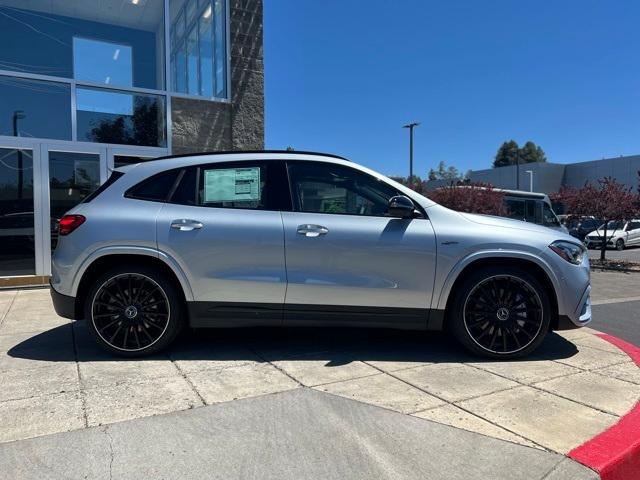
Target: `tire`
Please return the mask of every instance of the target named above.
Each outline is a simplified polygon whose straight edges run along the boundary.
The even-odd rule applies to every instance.
[[[625,249],[624,239],[618,239],[616,242],[615,246],[616,250],[621,251]]]
[[[90,289],[86,298],[84,313],[91,333],[99,345],[110,353],[125,357],[140,357],[159,352],[168,346],[178,334],[183,324],[182,316],[184,307],[178,291],[173,281],[163,272],[148,266],[140,265],[115,267],[105,272],[96,279]]]
[[[457,288],[447,311],[447,325],[458,341],[471,352],[482,357],[497,359],[512,359],[526,356],[537,348],[543,341],[549,329],[551,314],[551,303],[547,292],[536,278],[524,270],[516,267],[494,267],[481,268],[467,276]]]

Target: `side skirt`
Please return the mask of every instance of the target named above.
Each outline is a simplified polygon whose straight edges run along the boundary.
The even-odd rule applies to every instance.
[[[187,302],[190,326],[196,328],[224,328],[270,326],[315,327],[322,326],[345,327],[373,327],[418,330],[441,330],[443,326],[444,311],[439,310],[403,308],[322,305],[251,303],[217,302]]]

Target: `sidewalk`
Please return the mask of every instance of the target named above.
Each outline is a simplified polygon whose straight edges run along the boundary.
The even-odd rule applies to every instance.
[[[52,478],[130,479],[151,478],[176,479],[259,479],[290,480],[311,479],[336,480],[369,478],[468,480],[592,480],[598,478],[597,474],[562,456],[509,443],[305,388],[186,411],[0,445],[0,461],[4,474],[13,479]]]
[[[79,439],[99,438],[101,430],[126,432],[144,425],[163,425],[175,418],[185,421],[193,415],[211,415],[245,402],[260,410],[270,398],[312,398],[304,402],[335,402],[361,406],[364,410],[349,406],[348,413],[364,422],[373,405],[394,416],[396,422],[420,425],[428,432],[435,427],[467,436],[466,430],[492,442],[503,439],[515,451],[564,455],[614,424],[640,399],[640,370],[624,352],[587,329],[550,334],[540,350],[523,361],[491,362],[472,357],[444,336],[431,333],[338,329],[250,329],[200,332],[184,338],[166,354],[143,360],[122,360],[105,354],[88,336],[84,322],[70,322],[54,315],[47,290],[0,291],[0,467],[19,461],[10,453],[48,447],[53,441],[71,445]],[[264,425],[265,430],[245,431],[247,442],[271,443],[292,449],[304,429],[337,417],[331,412],[318,416],[314,407],[307,407],[307,419],[285,431],[272,422]],[[621,285],[618,273],[594,272],[594,301],[628,297],[635,286]],[[172,424],[170,429],[188,452],[194,445],[186,432]],[[363,448],[380,448],[381,438],[357,437]],[[349,429],[334,433],[333,443],[350,445]],[[303,412],[285,409],[281,416],[303,419]],[[102,455],[100,445],[86,445],[93,455]],[[378,459],[380,454],[373,450],[366,454]],[[415,469],[426,459],[415,458]]]

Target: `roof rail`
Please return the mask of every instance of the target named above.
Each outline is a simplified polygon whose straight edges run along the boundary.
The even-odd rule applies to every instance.
[[[170,155],[153,158],[155,160],[199,156],[235,154],[290,154],[315,155],[329,157],[347,161],[349,161],[348,159],[337,155],[319,152],[290,150],[232,150],[228,151],[215,151],[195,153]]]

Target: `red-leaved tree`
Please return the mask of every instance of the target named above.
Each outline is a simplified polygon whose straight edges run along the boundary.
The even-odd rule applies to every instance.
[[[565,204],[567,213],[572,216],[594,216],[604,222],[602,235],[597,231],[601,239],[601,250],[600,259],[604,261],[607,241],[607,225],[609,221],[629,219],[638,212],[638,197],[631,192],[631,188],[617,182],[611,176],[598,180],[597,186],[587,182],[582,188],[563,187],[558,194],[554,196],[554,200],[560,201]]]
[[[463,185],[452,185],[439,188],[429,192],[426,196],[437,203],[453,210],[462,212],[495,215],[505,215],[506,211],[504,203],[504,193],[494,189],[491,185],[482,183],[467,183]]]

